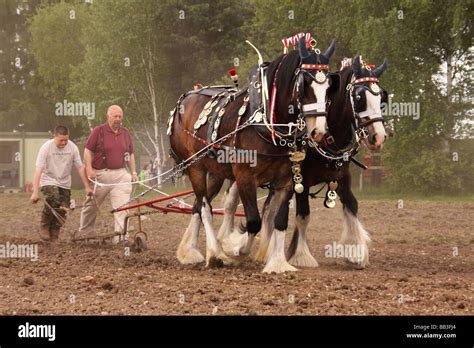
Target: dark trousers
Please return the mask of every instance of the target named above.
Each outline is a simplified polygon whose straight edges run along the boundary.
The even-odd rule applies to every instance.
[[[55,212],[65,219],[66,211],[58,208],[63,207],[69,208],[70,204],[70,199],[71,191],[67,189],[56,186],[48,186],[50,185],[41,187],[41,192],[44,194],[46,202],[55,210]],[[42,212],[42,217],[41,221],[49,224],[50,228],[59,228],[62,226],[60,221],[54,216],[50,208],[45,204],[44,208]]]

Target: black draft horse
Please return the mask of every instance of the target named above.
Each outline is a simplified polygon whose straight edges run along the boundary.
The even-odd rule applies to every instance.
[[[238,192],[244,207],[246,219],[246,230],[253,236],[261,229],[261,219],[258,210],[256,188],[268,183],[274,187],[273,204],[283,210],[293,193],[291,165],[289,158],[290,149],[285,146],[275,146],[268,130],[257,120],[217,146],[227,146],[245,151],[256,151],[258,155],[257,165],[252,166],[248,163],[219,163],[216,158],[205,157],[186,168],[196,196],[191,221],[178,248],[177,256],[181,263],[196,263],[205,260],[196,247],[201,221],[204,226],[206,234],[206,265],[219,265],[223,262],[232,264],[232,259],[224,253],[220,244],[215,236],[212,224],[212,211],[210,203],[220,189],[225,179],[235,180]],[[299,140],[306,135],[310,139],[316,139],[326,132],[327,126],[323,121],[323,127],[317,127],[319,117],[327,114],[319,109],[321,104],[326,105],[326,93],[330,83],[330,78],[316,81],[314,67],[327,66],[328,61],[334,50],[334,40],[324,55],[308,49],[306,41],[303,37],[299,43],[299,50],[281,56],[269,63],[266,72],[267,87],[270,92],[275,85],[277,91],[274,112],[274,123],[281,125],[297,124],[303,117],[306,125]],[[196,121],[203,120],[213,106],[208,104],[211,99],[209,95],[194,91],[186,94],[181,97],[169,123],[171,131],[170,142],[172,155],[178,161],[184,161],[198,153],[210,142],[206,139],[209,123],[196,127]],[[246,103],[251,102],[246,91],[228,96],[225,107],[219,110],[223,117],[223,121],[212,139],[219,138],[236,130],[236,124],[246,124],[255,114],[250,113]],[[269,261],[265,267],[268,272],[280,272],[293,267],[287,263],[283,248]],[[287,228],[287,219],[278,219],[275,223],[280,232]],[[274,215],[268,215],[268,219],[273,221],[276,210]],[[284,239],[284,231],[279,237]],[[328,71],[323,71],[325,78]]]
[[[344,218],[342,235],[338,244],[344,246],[344,250],[348,250],[345,256],[348,261],[354,264],[359,268],[365,268],[369,262],[369,255],[368,244],[370,240],[370,236],[358,219],[358,202],[351,189],[351,177],[348,158],[342,161],[340,166],[324,157],[312,147],[308,159],[303,164],[304,192],[296,195],[296,215],[295,230],[288,251],[289,262],[295,266],[306,267],[317,267],[318,263],[311,254],[307,245],[306,230],[309,223],[310,212],[309,203],[309,187],[322,183],[337,182],[336,192],[343,206],[343,214]],[[367,127],[366,137],[361,136],[366,146],[371,150],[380,150],[386,138],[380,104],[387,101],[387,93],[378,86],[378,79],[388,65],[386,61],[375,70],[368,70],[365,65],[361,65],[360,55],[354,59],[352,69],[348,66],[339,72],[340,87],[331,106],[328,116],[328,124],[330,133],[335,140],[334,147],[341,149],[351,143],[353,138],[365,133],[356,134],[354,130],[362,130]]]

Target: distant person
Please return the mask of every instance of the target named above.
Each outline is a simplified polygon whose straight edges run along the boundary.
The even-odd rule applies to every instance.
[[[99,207],[110,193],[111,207],[116,208],[129,202],[132,189],[131,181],[138,181],[132,140],[128,129],[122,127],[123,113],[122,109],[117,105],[113,105],[108,108],[105,123],[94,128],[85,145],[84,158],[87,176],[103,184],[120,184],[111,186],[104,186],[98,185],[94,189],[94,199],[87,199],[81,212],[80,225],[77,237],[93,236],[95,232],[95,223]],[[114,232],[122,234],[127,211],[114,213]],[[113,242],[118,244],[119,238],[115,237]],[[126,171],[127,165],[130,170],[131,174]]]
[[[81,160],[78,148],[73,142],[69,140],[69,131],[67,127],[59,125],[54,128],[54,137],[42,145],[37,156],[33,192],[30,199],[33,204],[37,203],[39,199],[38,195],[40,188],[45,197],[46,202],[64,219],[70,204],[71,173],[74,164],[84,184],[87,194],[93,193],[85,174],[85,169]],[[45,204],[41,217],[39,235],[42,240],[56,243],[58,239],[61,227],[61,223],[54,215],[50,208]]]

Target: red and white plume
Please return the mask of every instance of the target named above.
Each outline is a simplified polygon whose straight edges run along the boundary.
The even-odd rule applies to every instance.
[[[230,77],[234,82],[238,80],[238,77],[236,69],[231,69],[227,71],[229,72],[227,73],[231,76]]]
[[[284,46],[284,53],[288,53],[289,46],[290,44],[293,46],[293,50],[294,49],[301,38],[304,37],[307,44],[307,47],[310,48],[312,44],[310,44],[313,39],[310,33],[302,33],[302,32],[289,37],[281,39]]]

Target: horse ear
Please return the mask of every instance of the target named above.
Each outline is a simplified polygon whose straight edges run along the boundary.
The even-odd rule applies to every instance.
[[[375,77],[379,77],[388,67],[388,61],[385,57],[383,64],[378,67],[374,70],[372,71],[372,75]]]
[[[301,59],[305,59],[309,57],[310,56],[310,52],[308,50],[306,44],[306,40],[304,36],[299,40],[299,54]]]
[[[353,70],[356,76],[360,76],[362,72],[360,59],[362,58],[360,56],[356,56],[353,60],[352,66],[353,68]]]
[[[329,60],[333,54],[336,46],[336,41],[335,39],[336,38],[332,39],[331,43],[327,50],[325,51],[323,55]]]

